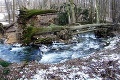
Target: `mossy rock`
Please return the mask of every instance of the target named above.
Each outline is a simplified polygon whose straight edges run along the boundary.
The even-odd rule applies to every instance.
[[[52,32],[61,31],[59,30],[64,30],[66,28],[62,26],[53,26],[55,27],[50,27],[52,28]]]
[[[66,29],[63,29],[65,30],[61,30],[60,32],[56,32],[58,33],[56,34],[59,39],[66,40],[70,39],[72,35],[71,36],[71,32]]]
[[[57,31],[64,30],[64,27],[62,26],[58,26],[54,25],[56,26],[42,27],[40,27],[28,26],[24,29],[22,39],[24,44],[28,44],[26,45],[30,44],[30,43],[35,41],[35,42],[42,43],[42,44],[45,43],[46,44],[47,42],[47,44],[52,42],[52,38],[48,37],[50,38],[46,37],[48,38],[42,38],[36,41],[32,38],[34,37],[32,36],[38,35],[42,35],[46,33],[53,33]]]
[[[48,37],[44,38],[41,38],[35,41],[35,44],[52,44],[52,38]]]
[[[52,30],[52,28],[50,27],[40,27],[35,29],[37,30],[35,34],[39,34],[51,32]]]
[[[47,33],[52,32],[50,33],[62,30],[64,30],[65,27],[61,26],[56,26],[58,25],[54,26],[44,27],[39,27],[33,28],[36,30],[35,34],[40,34]]]
[[[32,42],[33,41],[32,38],[33,36],[37,31],[34,27],[30,26],[28,27],[27,27],[24,29],[22,39],[23,37],[23,42],[24,44],[28,44]]]

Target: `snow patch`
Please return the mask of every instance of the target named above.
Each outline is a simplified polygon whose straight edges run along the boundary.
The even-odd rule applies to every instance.
[[[96,59],[92,59],[92,62],[97,62],[97,60]]]
[[[37,74],[32,77],[32,80],[45,80],[45,78],[46,70],[37,70]]]
[[[33,80],[49,80],[49,76],[48,78],[47,75],[52,74],[50,75],[59,76],[61,80],[102,80],[102,79],[96,76],[94,77],[96,78],[90,78],[89,74],[84,73],[83,71],[79,71],[79,68],[77,67],[68,68],[65,66],[59,67],[53,66],[48,69],[44,70],[37,70],[37,74],[36,74],[30,78]],[[84,68],[86,69],[85,66]]]
[[[102,59],[106,61],[107,61],[110,60],[108,61],[113,60],[114,61],[120,59],[120,55],[118,54],[110,54],[112,55],[107,55],[103,56],[103,58]]]

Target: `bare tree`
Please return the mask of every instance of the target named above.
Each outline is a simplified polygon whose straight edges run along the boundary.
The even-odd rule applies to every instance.
[[[13,12],[12,10],[13,18],[13,23],[15,20],[15,0],[13,0]]]
[[[119,6],[120,0],[12,0],[12,3],[11,0],[5,0],[6,7],[8,15],[9,22],[10,24],[10,18],[13,17],[13,21],[15,21],[15,9],[17,8],[21,9],[19,8],[35,9],[51,9],[51,8],[59,11],[61,6],[65,3],[70,5],[71,6],[67,6],[66,9],[68,11],[67,13],[70,25],[72,23],[76,23],[75,10],[74,11],[75,7],[81,7],[83,9],[88,9],[89,11],[89,19],[91,22],[92,23],[96,20],[97,23],[101,23],[99,22],[101,21],[105,22],[106,21],[106,17],[113,20],[114,23],[115,21],[117,16],[119,16],[119,12],[120,8]],[[17,4],[19,5],[15,5],[15,3]],[[11,14],[12,12],[12,16]],[[79,20],[81,20],[80,18]]]
[[[72,23],[76,23],[75,13],[74,9],[75,7],[73,0],[69,0],[71,8],[72,16]]]
[[[43,0],[43,9],[50,9],[50,0]]]
[[[96,17],[96,22],[99,23],[100,23],[99,12],[99,7],[98,0],[95,0],[95,5]]]
[[[9,8],[10,2],[7,0],[5,0],[5,3],[8,15],[8,20],[10,24],[11,15],[10,17],[11,10],[10,12],[10,6]]]

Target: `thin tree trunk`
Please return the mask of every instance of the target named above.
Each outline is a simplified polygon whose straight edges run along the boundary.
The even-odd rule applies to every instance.
[[[10,24],[10,20],[11,16],[10,18],[10,12],[9,5],[7,0],[5,0],[6,7],[8,15],[8,20]]]
[[[50,1],[48,0],[43,0],[43,9],[50,9]]]
[[[113,24],[115,21],[116,14],[115,5],[115,0],[112,0],[112,18]]]
[[[96,22],[99,23],[100,23],[99,15],[99,11],[98,0],[96,0],[95,5],[96,17]]]
[[[71,20],[70,13],[68,5],[67,6],[67,11],[68,19],[68,23],[71,24]]]
[[[13,0],[13,22],[15,22],[15,0]]]
[[[90,23],[93,23],[93,0],[88,1],[90,2]]]
[[[74,8],[75,8],[73,1],[74,0],[69,0],[71,8],[72,16],[72,23],[76,23],[75,14]]]

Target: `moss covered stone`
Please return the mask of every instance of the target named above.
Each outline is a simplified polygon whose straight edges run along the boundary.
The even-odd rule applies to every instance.
[[[34,44],[52,44],[52,38],[48,37],[44,38],[40,38],[34,42],[36,43]]]
[[[61,31],[57,33],[57,37],[60,39],[65,40],[67,40],[71,38],[71,32],[66,29],[62,30]]]
[[[23,32],[23,38],[22,36],[23,43],[28,45],[29,44],[35,42],[36,42],[36,41],[33,36],[37,35],[41,35],[45,34],[48,35],[45,33],[53,33],[57,31],[64,30],[64,27],[60,26],[55,26],[43,27],[39,27],[29,26],[25,28]],[[48,38],[45,37],[43,38],[42,38],[38,40],[37,39],[37,43],[43,43],[41,44],[46,43],[47,43],[47,44],[52,42],[51,38],[46,37]]]
[[[32,38],[33,36],[37,31],[37,29],[31,26],[28,26],[30,27],[26,27],[24,30],[23,35],[22,39],[23,37],[23,42],[24,44],[28,44],[32,42]]]

